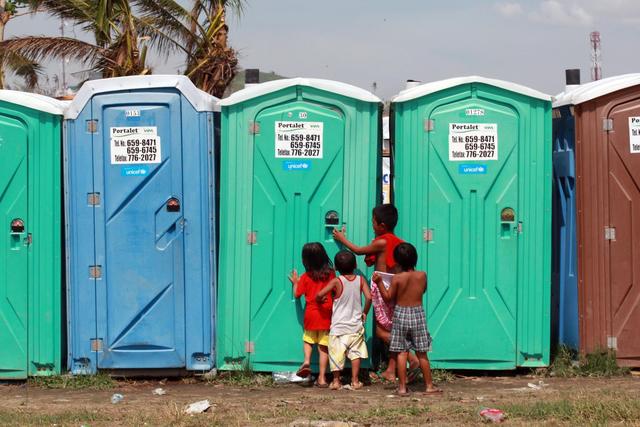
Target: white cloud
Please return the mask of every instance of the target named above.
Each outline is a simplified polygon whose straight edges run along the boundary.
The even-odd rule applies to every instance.
[[[575,2],[571,2],[556,0],[545,0],[540,5],[538,9],[532,12],[530,16],[532,20],[539,22],[567,26],[589,26],[593,24],[594,20],[593,16],[586,10]]]
[[[514,2],[502,2],[494,4],[495,10],[501,15],[509,18],[521,15],[525,12],[521,4]]]

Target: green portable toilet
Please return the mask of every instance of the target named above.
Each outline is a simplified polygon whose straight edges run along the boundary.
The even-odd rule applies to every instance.
[[[332,228],[345,226],[349,238],[356,242],[367,242],[372,239],[371,210],[379,200],[380,100],[369,92],[346,84],[326,80],[297,78],[269,82],[248,87],[221,101],[222,121],[219,275],[216,355],[218,369],[235,369],[248,363],[256,371],[294,371],[302,361],[302,327],[303,305],[293,298],[292,287],[287,277],[292,268],[304,272],[300,257],[302,247],[306,242],[318,241],[323,243],[331,259],[339,249],[332,237]],[[360,270],[367,271],[360,258]],[[371,340],[370,330],[366,337]]]
[[[428,326],[433,338],[432,352],[428,354],[434,367],[456,369],[513,369],[519,366],[532,367],[548,365],[550,346],[550,295],[552,146],[551,141],[551,97],[534,90],[508,82],[472,76],[429,83],[402,91],[393,101],[395,160],[395,202],[399,210],[398,235],[417,246],[419,258],[419,269],[427,270],[428,284],[426,299]]]
[[[63,103],[41,95],[5,90],[0,90],[0,222],[4,236],[0,240],[0,350],[0,378],[9,379],[25,378],[29,375],[49,375],[59,373],[61,361],[61,233],[61,130]]]

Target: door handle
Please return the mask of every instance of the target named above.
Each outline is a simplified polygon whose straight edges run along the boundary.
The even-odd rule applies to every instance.
[[[24,233],[25,227],[24,222],[21,218],[16,218],[11,221],[10,228],[11,230],[11,234],[20,234]]]
[[[166,210],[169,212],[180,212],[181,208],[180,202],[178,198],[172,197],[166,203]]]
[[[326,212],[324,219],[325,237],[325,241],[329,241],[333,240],[333,230],[339,226],[340,222],[340,217],[338,212],[334,210],[330,210]]]

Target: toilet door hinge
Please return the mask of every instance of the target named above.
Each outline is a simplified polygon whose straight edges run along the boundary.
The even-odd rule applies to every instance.
[[[90,341],[91,351],[97,352],[103,350],[103,339],[101,338],[97,338],[95,339],[91,339]]]
[[[98,120],[92,119],[94,120],[88,120],[86,121],[87,131],[89,133],[97,133],[98,127]]]
[[[88,193],[87,198],[87,202],[89,206],[96,206],[100,204],[100,193]]]
[[[261,133],[260,132],[260,123],[255,121],[250,121],[249,124],[249,134],[253,135]]]
[[[609,131],[613,131],[613,119],[610,119],[606,118],[608,119],[603,119],[603,130],[608,132]]]
[[[424,230],[423,228],[423,241],[430,242],[433,240],[433,229],[429,228],[425,228]]]
[[[610,349],[617,350],[617,337],[613,336],[608,336],[607,339],[607,347]]]
[[[424,122],[423,127],[424,125],[424,130],[425,132],[429,132],[434,130],[435,124],[433,119],[425,119]]]
[[[613,227],[605,227],[605,240],[609,240],[614,241],[616,240],[616,229]]]
[[[247,233],[247,243],[250,245],[255,245],[257,242],[257,232],[253,231]]]
[[[245,352],[248,353],[254,353],[255,351],[255,346],[253,341],[246,341],[245,344]]]
[[[95,279],[101,278],[101,266],[97,265],[94,265],[89,267],[89,274],[90,278]]]

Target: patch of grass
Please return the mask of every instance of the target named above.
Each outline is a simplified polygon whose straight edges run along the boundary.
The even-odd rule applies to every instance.
[[[450,383],[454,381],[455,379],[455,375],[451,372],[447,370],[441,369],[433,369],[432,372],[433,381],[435,384],[444,383]]]
[[[564,399],[555,401],[539,401],[528,403],[506,404],[502,406],[509,419],[523,419],[531,421],[550,421],[569,422],[574,425],[619,423],[624,422],[637,422],[640,418],[640,399],[621,394],[617,394],[608,397],[604,395],[596,399],[589,399],[585,398],[577,400]]]
[[[103,390],[108,390],[117,387],[118,383],[107,374],[105,373],[99,373],[95,375],[80,375],[76,376],[70,375],[65,375],[41,377],[31,377],[28,381],[28,386],[52,389],[80,389]]]
[[[141,426],[146,425],[209,427],[221,424],[215,419],[215,415],[210,415],[194,417],[184,414],[183,408],[175,404],[168,405],[166,409],[153,414],[130,411],[112,412],[101,410],[76,409],[55,413],[38,413],[27,409],[10,411],[0,410],[0,426],[23,426],[27,425],[48,426],[65,426],[98,425],[102,426],[119,425]]]
[[[34,413],[28,410],[8,411],[0,410],[0,425],[5,426],[40,425],[80,425],[88,422],[99,421],[103,421],[105,418],[95,411],[84,410],[68,411],[57,414],[52,414]]]
[[[630,371],[628,368],[620,367],[617,364],[615,351],[611,350],[601,350],[579,357],[576,351],[565,346],[560,346],[557,354],[553,362],[549,368],[537,371],[547,376],[566,378],[577,377],[611,377],[628,375]]]
[[[405,406],[384,407],[382,406],[371,408],[365,411],[349,412],[346,411],[334,412],[329,411],[312,414],[310,418],[316,420],[337,420],[345,422],[351,422],[371,424],[372,423],[381,423],[385,424],[389,423],[398,424],[404,418],[421,417],[419,418],[423,423],[429,420],[425,417],[430,411],[429,407],[425,406],[411,405]]]
[[[617,365],[616,355],[614,351],[600,351],[588,354],[580,361],[580,371],[583,376],[598,377],[607,377],[628,375],[630,372],[629,368],[621,367]]]
[[[246,387],[269,387],[274,385],[273,379],[270,374],[266,374],[256,373],[248,362],[243,362],[242,364],[238,364],[236,369],[219,372],[218,375],[212,378],[207,378],[206,381],[211,384],[219,384],[231,386]]]

